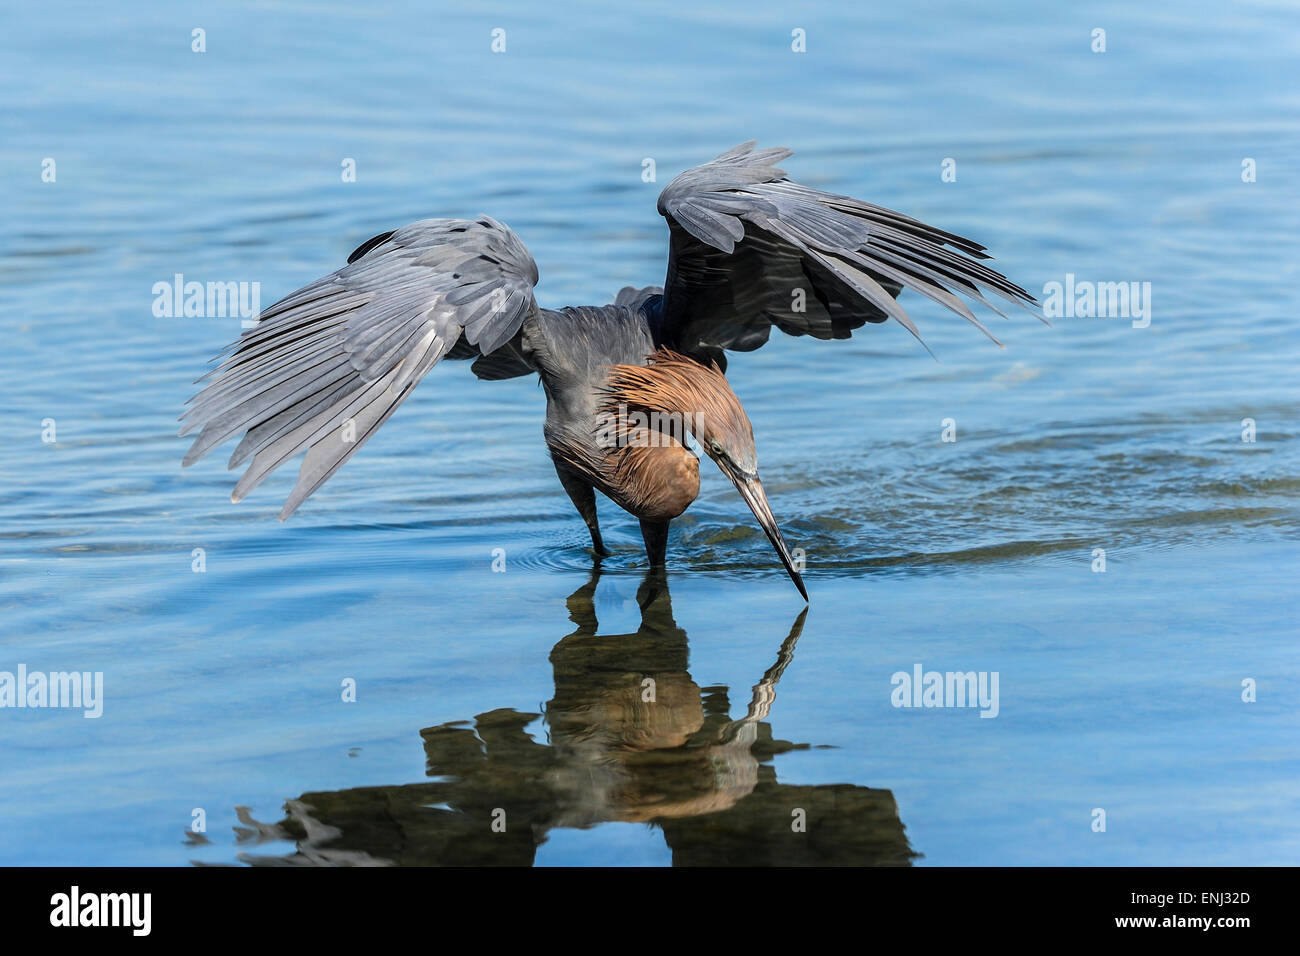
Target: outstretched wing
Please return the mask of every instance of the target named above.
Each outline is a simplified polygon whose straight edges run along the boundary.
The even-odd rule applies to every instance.
[[[423,220],[369,240],[354,252],[343,268],[296,291],[264,311],[258,324],[232,345],[182,418],[181,436],[202,428],[183,462],[189,466],[235,433],[245,433],[228,463],[231,468],[253,459],[231,496],[237,502],[288,459],[306,450],[297,482],[280,515],[282,521],[343,464],[397,408],[429,369],[458,344],[486,357],[510,340],[537,307],[533,294],[538,278],[536,264],[513,231],[487,216],[475,220]]]
[[[667,277],[658,316],[661,339],[683,352],[720,358],[719,349],[750,351],[766,343],[772,324],[791,335],[811,335],[820,339],[845,338],[866,322],[882,322],[892,316],[920,340],[916,326],[895,299],[904,288],[914,290],[966,318],[997,342],[956,292],[998,311],[983,295],[987,291],[1022,306],[1035,301],[1030,294],[978,260],[989,258],[981,245],[876,205],[792,183],[774,164],[792,154],[785,148],[756,149],[752,140],[678,176],[662,191],[657,208],[670,224],[671,242]]]

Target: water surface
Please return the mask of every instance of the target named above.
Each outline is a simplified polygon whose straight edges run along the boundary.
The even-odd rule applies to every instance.
[[[6,330],[0,478],[0,669],[103,671],[103,717],[67,710],[0,710],[0,863],[1077,864],[1295,863],[1300,858],[1296,567],[1300,549],[1300,439],[1295,312],[1300,214],[1296,12],[1283,3],[1196,4],[1162,12],[1119,3],[966,5],[713,5],[343,4],[58,4],[10,10],[0,58],[0,305]],[[730,376],[755,425],[765,484],[788,540],[807,551],[808,614],[734,490],[706,463],[701,500],[673,527],[668,580],[645,579],[637,525],[607,502],[601,516],[613,554],[594,575],[585,530],[559,487],[540,439],[543,396],[532,379],[480,384],[460,362],[437,368],[365,449],[284,525],[274,520],[295,471],[288,467],[237,507],[219,454],[183,472],[175,421],[208,359],[239,333],[238,318],[156,318],[152,286],[173,278],[260,282],[264,304],[335,268],[360,241],[418,217],[489,214],[513,226],[539,262],[543,306],[607,302],[621,286],[662,281],[667,234],[654,200],[671,175],[750,137],[797,149],[783,167],[802,182],[889,205],[987,244],[1011,277],[1036,293],[1055,280],[1151,283],[1149,326],[1125,318],[989,319],[1005,350],[914,294],[903,298],[938,362],[892,323],[839,343],[783,339],[732,361]],[[999,711],[893,707],[891,675],[915,667],[999,673]],[[506,52],[490,52],[492,29],[506,30]]]

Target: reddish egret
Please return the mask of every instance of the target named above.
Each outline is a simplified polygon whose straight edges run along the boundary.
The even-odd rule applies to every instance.
[[[478,378],[492,380],[538,373],[548,399],[544,435],[561,482],[590,531],[595,554],[606,555],[597,520],[595,490],[639,518],[650,565],[663,566],[669,522],[689,506],[699,491],[698,460],[687,446],[691,436],[738,488],[804,599],[808,594],[762,489],[751,423],[725,377],[725,350],[750,351],[764,345],[773,326],[790,335],[841,340],[865,324],[894,319],[920,340],[915,326],[895,299],[906,287],[957,313],[992,337],[956,292],[990,307],[985,291],[1027,308],[1033,296],[984,264],[985,247],[880,206],[798,185],[774,165],[792,152],[748,142],[676,177],[658,198],[671,234],[665,286],[623,289],[612,306],[541,309],[534,298],[538,268],[516,233],[491,218],[420,221],[374,237],[355,250],[344,267],[277,302],[225,352],[185,414],[181,435],[202,429],[183,461],[189,465],[231,436],[244,433],[228,465],[252,461],[231,495],[237,502],[285,461],[305,451],[297,482],[279,515],[284,520],[361,447],[441,358],[471,359]]]

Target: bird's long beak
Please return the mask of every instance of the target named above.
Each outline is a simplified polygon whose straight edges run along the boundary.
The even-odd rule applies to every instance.
[[[760,525],[779,556],[788,574],[806,602],[810,600],[799,572],[795,567],[793,558],[788,547],[781,534],[760,480],[755,476],[747,476],[720,461],[718,466],[733,483],[756,517]]]

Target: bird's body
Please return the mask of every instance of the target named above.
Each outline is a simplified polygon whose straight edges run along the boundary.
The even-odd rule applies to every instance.
[[[306,450],[297,483],[280,516],[285,518],[361,446],[440,359],[473,359],[474,374],[487,381],[537,373],[547,397],[544,437],[562,484],[587,524],[597,556],[606,553],[596,518],[596,490],[639,518],[651,564],[664,564],[668,525],[699,495],[699,461],[686,445],[692,437],[730,479],[753,511],[802,594],[807,592],[762,491],[751,424],[725,377],[727,351],[751,351],[766,342],[772,328],[821,339],[848,338],[859,326],[895,318],[916,336],[916,328],[894,298],[908,287],[983,327],[950,287],[988,306],[981,289],[1022,305],[1032,296],[981,264],[983,247],[881,207],[799,186],[773,166],[788,150],[755,150],[749,142],[681,175],[664,190],[658,204],[672,231],[666,286],[623,289],[613,305],[541,309],[532,296],[538,269],[517,235],[494,220],[424,220],[373,238],[355,250],[345,267],[275,303],[231,349],[186,414],[182,434],[202,428],[184,463],[189,464],[235,433],[245,433],[229,465],[252,461],[231,498],[237,501],[283,462]]]
[[[569,308],[558,313],[541,309],[535,319],[526,320],[520,334],[520,352],[531,357],[547,396],[544,436],[559,478],[588,527],[598,556],[607,553],[600,535],[593,491],[601,492],[642,521],[649,551],[660,546],[665,539],[667,522],[683,513],[699,493],[698,460],[683,443],[686,435],[679,429],[652,428],[648,414],[643,422],[630,411],[620,419],[618,398],[610,393],[613,368],[644,366],[656,348],[646,314],[626,306]]]

